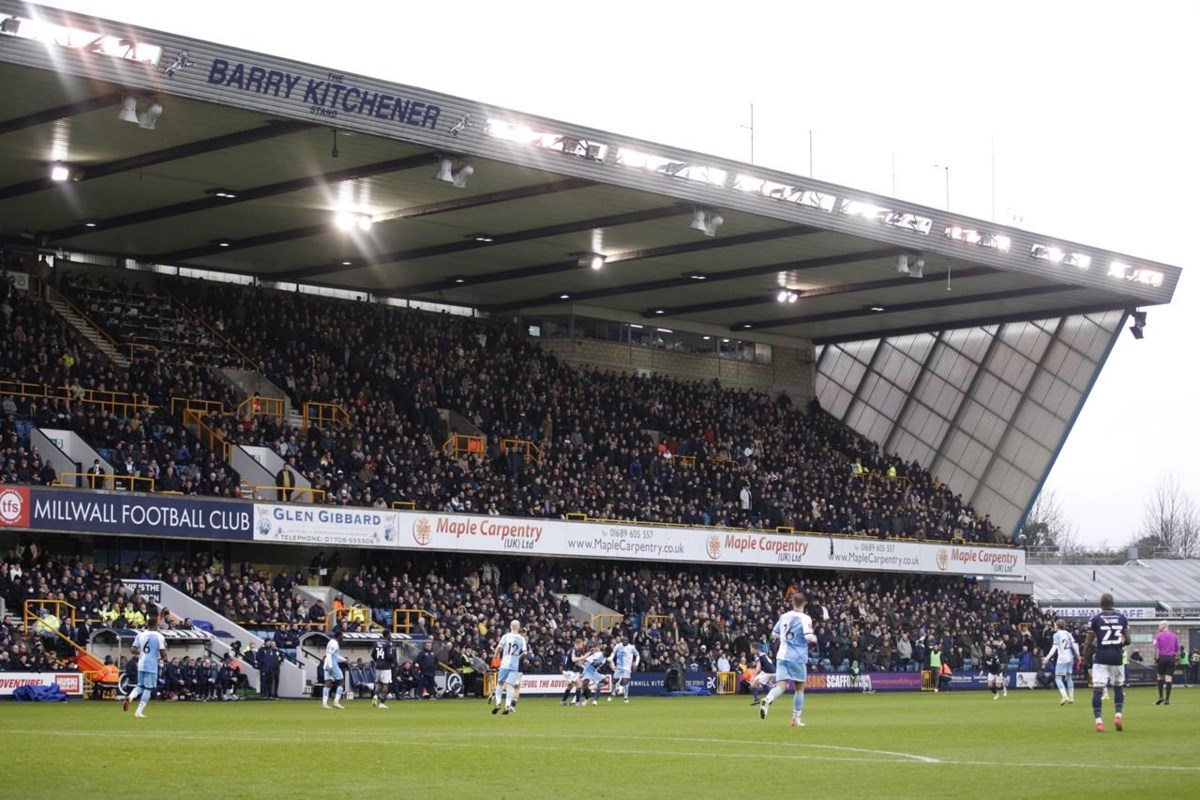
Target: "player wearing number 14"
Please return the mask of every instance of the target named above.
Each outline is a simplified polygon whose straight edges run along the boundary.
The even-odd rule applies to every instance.
[[[1100,612],[1091,619],[1084,650],[1084,663],[1092,663],[1093,708],[1096,732],[1104,732],[1102,716],[1102,692],[1111,683],[1114,690],[1115,712],[1113,723],[1117,731],[1123,731],[1124,671],[1123,660],[1124,648],[1131,642],[1127,617],[1115,610],[1113,594],[1105,593],[1100,598]]]

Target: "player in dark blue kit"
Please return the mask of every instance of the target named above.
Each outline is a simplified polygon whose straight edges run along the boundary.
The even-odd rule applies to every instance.
[[[1095,717],[1095,728],[1097,732],[1104,732],[1102,716],[1102,693],[1111,681],[1114,691],[1115,713],[1113,723],[1118,732],[1123,731],[1124,671],[1123,661],[1124,649],[1130,642],[1129,626],[1126,616],[1114,610],[1114,599],[1111,593],[1104,593],[1100,599],[1100,612],[1091,619],[1083,656],[1084,663],[1092,663],[1093,710]]]
[[[382,634],[383,638],[373,645],[371,656],[376,675],[375,693],[372,700],[372,705],[378,708],[387,709],[386,702],[392,681],[392,670],[395,663],[395,651],[391,639],[391,632],[385,629]]]

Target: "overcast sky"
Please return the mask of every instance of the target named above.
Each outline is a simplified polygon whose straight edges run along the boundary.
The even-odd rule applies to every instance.
[[[1028,229],[1185,268],[1171,306],[1150,309],[1143,342],[1123,333],[1048,479],[1084,543],[1124,545],[1138,529],[1153,485],[1170,474],[1200,502],[1200,395],[1194,337],[1200,327],[1200,270],[1193,261],[1200,165],[1195,100],[1200,3],[1188,2],[825,3],[613,1],[592,3],[458,2],[453,4],[341,1],[304,14],[305,4],[209,1],[199,4],[141,0],[50,0],[51,5],[445,93],[730,158],[750,160],[750,105],[754,105],[754,161],[772,168],[809,175],[811,130],[813,173],[817,178],[943,208],[948,165],[952,210],[1005,223],[1018,213]]]

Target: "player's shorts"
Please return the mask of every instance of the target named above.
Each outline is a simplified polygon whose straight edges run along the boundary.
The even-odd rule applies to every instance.
[[[569,684],[573,683],[580,678],[581,673],[577,671],[563,671],[562,675],[566,682]]]
[[[598,684],[602,681],[602,677],[599,672],[591,671],[584,671],[581,676],[582,680],[589,682],[593,684]]]
[[[1006,676],[1003,674],[999,674],[987,673],[987,684],[989,688],[993,686],[1002,687],[1006,684]]]
[[[1125,682],[1125,670],[1123,665],[1093,664],[1092,671],[1092,687],[1097,688],[1106,687],[1110,686],[1115,687],[1123,686]]]
[[[393,678],[391,669],[376,669],[376,682],[386,684],[392,683]]]
[[[1178,664],[1177,660],[1172,657],[1165,657],[1156,660],[1156,672],[1158,677],[1163,677],[1172,676]]]
[[[750,682],[750,686],[766,686],[776,681],[776,677],[775,673],[758,672],[754,676]]]
[[[775,676],[777,682],[793,681],[803,683],[806,679],[806,663],[786,660],[781,660],[777,662],[777,669]]]
[[[498,685],[502,686],[507,685],[511,685],[519,688],[522,675],[519,670],[507,669],[501,669],[498,674]]]
[[[631,676],[630,670],[617,670],[613,675],[613,679],[616,681],[623,680],[629,680]]]
[[[343,680],[344,675],[340,665],[335,663],[331,666],[327,664],[324,671],[325,680],[337,682]]]
[[[1066,676],[1072,674],[1073,670],[1073,661],[1066,661],[1060,660],[1055,662],[1054,673],[1057,676]]]
[[[158,674],[157,670],[139,670],[137,683],[138,687],[152,691],[157,688],[158,678]]]

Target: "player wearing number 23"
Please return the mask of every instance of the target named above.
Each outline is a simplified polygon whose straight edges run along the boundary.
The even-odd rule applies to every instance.
[[[1092,664],[1093,709],[1095,717],[1095,727],[1098,732],[1103,732],[1102,709],[1102,693],[1107,686],[1113,686],[1115,707],[1114,726],[1118,732],[1123,730],[1124,670],[1123,661],[1124,649],[1130,642],[1129,625],[1126,617],[1114,609],[1114,599],[1111,593],[1104,593],[1100,599],[1100,612],[1091,619],[1084,650],[1084,662]]]

